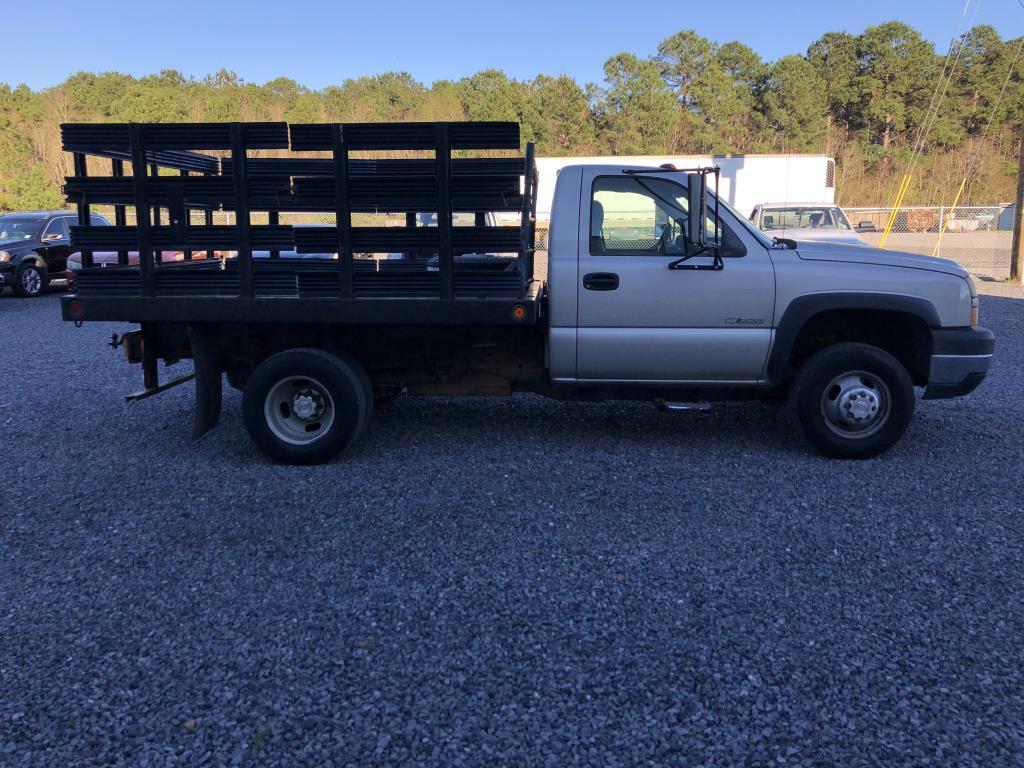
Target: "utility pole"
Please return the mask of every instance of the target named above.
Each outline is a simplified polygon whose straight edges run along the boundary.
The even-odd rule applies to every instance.
[[[1024,123],[1021,127],[1021,140],[1015,204],[1014,219],[1011,252],[1010,277],[1012,281],[1020,283],[1024,280],[1024,235],[1022,231],[1022,223],[1024,223]]]

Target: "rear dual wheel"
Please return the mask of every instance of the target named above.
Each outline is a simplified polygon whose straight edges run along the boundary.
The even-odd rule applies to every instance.
[[[348,449],[364,430],[372,411],[373,397],[369,379],[359,363],[346,356],[315,349],[300,348],[279,353],[265,360],[255,368],[245,385],[242,404],[244,421],[251,438],[262,451],[277,461],[289,464],[314,464],[328,461]]]

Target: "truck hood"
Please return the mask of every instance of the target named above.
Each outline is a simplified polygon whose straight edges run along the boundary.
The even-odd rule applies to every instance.
[[[858,236],[856,232],[845,230],[830,230],[815,228],[787,228],[779,232],[781,236],[801,242],[817,242],[840,243],[861,246],[869,245]]]
[[[867,246],[854,246],[836,243],[797,241],[797,253],[800,258],[806,260],[847,262],[927,270],[954,275],[966,279],[969,274],[956,263],[949,260],[904,252],[884,250]]]

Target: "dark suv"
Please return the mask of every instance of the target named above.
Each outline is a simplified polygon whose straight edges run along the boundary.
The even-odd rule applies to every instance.
[[[40,295],[52,279],[66,279],[67,261],[71,252],[69,227],[78,223],[77,214],[69,211],[34,211],[0,215],[0,291],[9,284],[17,296],[27,297]],[[109,225],[108,221],[101,216],[93,214],[90,219],[93,226]]]

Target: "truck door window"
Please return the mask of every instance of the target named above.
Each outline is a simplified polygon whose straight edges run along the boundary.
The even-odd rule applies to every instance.
[[[592,186],[590,249],[592,254],[682,255],[686,252],[685,235],[688,207],[686,188],[667,179],[637,174],[639,175],[597,177]],[[706,229],[710,237],[714,232],[714,222],[709,220]]]
[[[70,233],[68,225],[68,219],[61,217],[52,220],[43,236],[58,236],[60,241],[66,240],[70,237]]]

